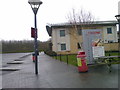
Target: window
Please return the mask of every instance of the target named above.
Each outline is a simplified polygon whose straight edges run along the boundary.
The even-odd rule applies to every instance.
[[[60,37],[64,37],[65,35],[65,30],[60,30]]]
[[[112,28],[107,28],[107,34],[112,34]]]
[[[79,49],[81,49],[80,43],[77,43],[78,50]]]
[[[66,44],[61,44],[61,50],[66,50]]]
[[[112,40],[108,40],[108,43],[113,43],[113,41]]]

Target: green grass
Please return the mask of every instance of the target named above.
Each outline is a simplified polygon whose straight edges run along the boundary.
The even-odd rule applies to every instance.
[[[77,57],[76,56],[78,55],[68,55],[68,64],[70,64],[76,66],[77,66]],[[56,56],[58,57],[54,56],[53,58],[67,63],[67,55],[61,55],[61,59],[60,56]],[[109,56],[109,54],[112,56],[118,56],[118,52],[107,52],[106,51],[105,56]],[[114,60],[118,60],[118,58],[114,58]],[[114,63],[116,64],[120,64],[120,63]]]
[[[118,56],[118,52],[107,52],[106,51],[105,56],[109,56],[109,54],[112,56]]]
[[[118,56],[118,52],[107,52],[106,51],[105,56],[110,56],[108,55],[113,56]],[[114,60],[119,60],[119,58],[114,58]]]
[[[67,63],[67,61],[69,65],[70,64],[76,66],[77,66],[77,60],[76,55],[67,55],[69,56],[65,55],[61,55],[61,59],[60,56],[55,57],[57,56],[52,57],[55,59],[57,58],[59,60]],[[68,57],[68,62],[67,60]]]

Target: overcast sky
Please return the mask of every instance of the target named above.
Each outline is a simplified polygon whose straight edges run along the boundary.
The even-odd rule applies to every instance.
[[[72,8],[76,8],[74,9],[78,10],[82,8],[87,11],[89,11],[94,15],[97,20],[104,20],[102,21],[109,20],[116,20],[114,16],[118,14],[118,1],[120,0],[42,0],[43,4],[40,7],[37,14],[37,20],[38,36],[38,40],[43,41],[45,41],[49,39],[49,37],[47,33],[46,28],[47,23],[62,23],[67,22],[66,15],[70,12]],[[33,40],[33,38],[31,38],[31,27],[34,27],[34,15],[30,6],[28,3],[28,0],[1,0],[0,5],[0,26],[0,39],[7,40]]]

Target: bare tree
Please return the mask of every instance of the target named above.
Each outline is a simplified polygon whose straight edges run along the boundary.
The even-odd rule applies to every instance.
[[[67,16],[68,21],[69,23],[74,25],[79,24],[79,25],[86,24],[90,24],[94,22],[94,18],[92,14],[90,13],[92,12],[88,12],[82,9],[77,12],[76,12],[74,8],[73,7],[72,12],[70,12]]]
[[[67,16],[68,22],[71,24],[72,28],[68,33],[73,36],[74,36],[74,37],[78,42],[79,45],[81,45],[80,42],[81,42],[78,37],[79,33],[78,35],[79,31],[81,33],[82,30],[84,25],[89,25],[93,23],[94,22],[94,18],[92,14],[90,13],[92,12],[88,12],[82,9],[77,12],[76,11],[73,7],[72,12],[70,12]]]

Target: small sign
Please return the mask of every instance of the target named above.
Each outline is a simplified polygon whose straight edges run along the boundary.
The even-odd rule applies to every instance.
[[[31,37],[34,38],[35,38],[35,28],[32,28],[31,26]]]
[[[105,56],[104,47],[105,46],[99,46],[95,47],[92,47],[93,51],[93,57],[98,57]]]

